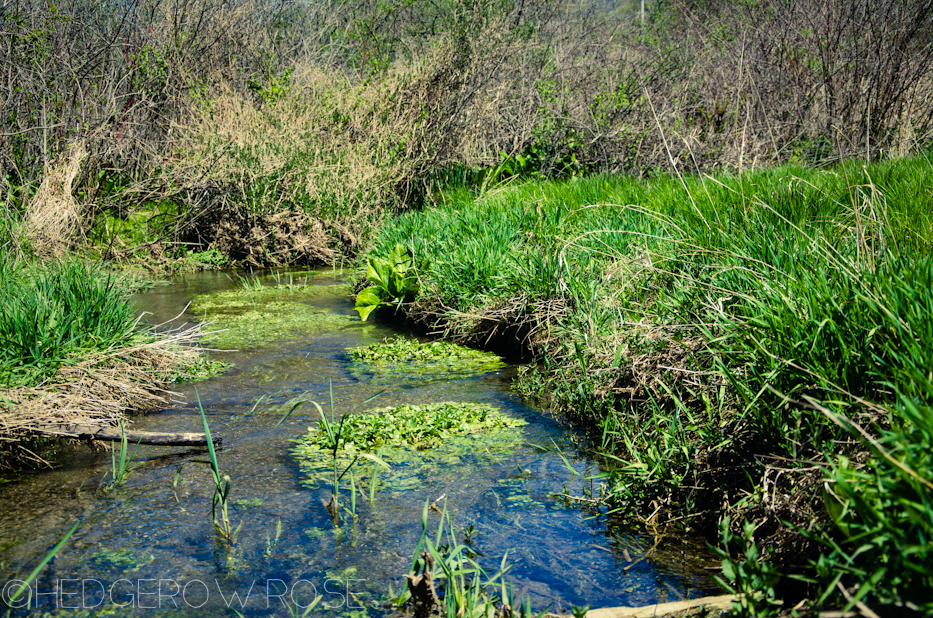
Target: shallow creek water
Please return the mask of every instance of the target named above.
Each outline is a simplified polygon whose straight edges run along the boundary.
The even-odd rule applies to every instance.
[[[75,534],[37,578],[30,616],[48,612],[58,615],[234,615],[289,615],[282,602],[306,605],[317,593],[324,597],[313,612],[358,618],[383,615],[390,588],[398,592],[422,532],[422,513],[427,501],[447,506],[462,543],[464,531],[472,525],[472,545],[489,574],[496,573],[505,553],[511,566],[506,576],[517,595],[528,595],[534,608],[569,613],[571,606],[631,606],[688,598],[716,592],[702,567],[716,563],[699,545],[668,537],[655,546],[655,537],[614,525],[611,519],[559,497],[562,492],[584,496],[598,467],[579,450],[574,433],[543,412],[524,404],[510,389],[514,367],[472,377],[428,380],[421,376],[394,375],[391,382],[351,370],[345,348],[378,341],[397,332],[391,326],[358,322],[342,281],[323,270],[311,280],[319,292],[301,295],[304,301],[345,318],[330,327],[259,344],[236,352],[213,352],[211,357],[236,364],[227,374],[201,382],[177,385],[176,391],[185,402],[133,420],[136,430],[203,432],[196,399],[203,403],[212,432],[224,438],[218,465],[231,479],[231,520],[240,529],[233,552],[217,543],[210,517],[212,487],[204,450],[140,445],[133,461],[134,469],[122,486],[106,489],[112,458],[83,447],[65,455],[58,469],[18,476],[0,486],[0,583],[24,577],[75,522],[81,522]],[[295,439],[317,424],[317,410],[304,404],[280,427],[274,427],[295,396],[328,403],[331,383],[337,416],[384,388],[388,389],[367,407],[445,401],[488,403],[526,421],[519,446],[500,452],[467,452],[424,473],[419,486],[376,491],[374,504],[358,495],[357,514],[334,525],[324,505],[331,495],[328,487],[308,488],[292,454]],[[140,295],[135,301],[153,325],[176,316],[194,296],[236,286],[224,273],[188,276]],[[438,515],[430,513],[429,528],[436,532]]]

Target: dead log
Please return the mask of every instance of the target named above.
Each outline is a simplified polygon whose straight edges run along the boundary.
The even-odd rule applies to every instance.
[[[127,443],[138,444],[168,446],[207,446],[206,434],[200,433],[171,433],[125,430]],[[40,432],[45,435],[103,441],[121,441],[121,428],[110,426],[62,425],[41,428]],[[222,446],[222,438],[218,436],[212,436],[214,446]]]

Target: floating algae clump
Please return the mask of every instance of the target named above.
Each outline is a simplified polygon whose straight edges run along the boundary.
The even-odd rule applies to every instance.
[[[253,347],[273,341],[303,337],[308,333],[358,323],[358,318],[334,313],[307,304],[319,291],[318,286],[289,287],[264,287],[257,289],[239,289],[198,296],[192,303],[189,312],[208,324],[205,330],[222,332],[212,332],[204,337],[204,343],[217,347],[244,348]]]
[[[342,422],[341,437],[337,453],[337,466],[342,471],[363,453],[375,454],[389,465],[391,469],[380,474],[380,484],[396,491],[416,488],[423,485],[426,474],[436,477],[439,473],[466,474],[464,467],[483,465],[508,455],[521,444],[522,431],[516,430],[527,423],[523,420],[504,415],[495,407],[483,404],[445,402],[425,405],[404,405],[345,416]],[[324,487],[331,481],[335,462],[322,424],[297,440],[293,454],[306,478],[302,483],[315,488],[320,482]]]
[[[458,378],[494,371],[505,366],[503,360],[495,354],[472,349],[452,343],[439,341],[424,343],[399,336],[372,345],[348,348],[347,353],[353,362],[350,369],[356,378],[363,379],[368,374],[372,375],[376,382],[396,382],[401,379],[410,380],[432,380]]]

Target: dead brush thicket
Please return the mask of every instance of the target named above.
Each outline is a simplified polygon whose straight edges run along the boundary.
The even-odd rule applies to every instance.
[[[27,206],[65,188],[72,144],[83,144],[87,154],[69,185],[79,216],[58,217],[116,256],[135,252],[103,232],[109,218],[154,210],[143,253],[155,242],[170,256],[180,247],[217,248],[248,264],[330,261],[355,253],[385,214],[435,201],[445,180],[459,175],[494,183],[514,173],[543,175],[749,168],[789,160],[822,164],[844,157],[903,153],[928,142],[933,126],[933,54],[930,6],[898,0],[862,5],[844,2],[756,3],[678,1],[664,4],[643,27],[594,3],[573,0],[486,5],[458,1],[443,15],[430,6],[385,4],[366,11],[354,3],[268,6],[245,0],[154,0],[121,7],[114,17],[86,0],[52,10],[47,3],[19,0],[1,17],[12,38],[0,58],[11,69],[0,78],[0,90],[9,93],[1,115],[0,163],[11,191],[4,210],[7,220],[23,220]]]

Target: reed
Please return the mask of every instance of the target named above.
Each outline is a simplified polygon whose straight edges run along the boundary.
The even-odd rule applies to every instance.
[[[31,585],[35,580],[41,571],[58,553],[64,546],[80,525],[80,521],[72,526],[59,541],[43,558],[40,562],[26,578],[9,587],[8,592],[8,596],[4,599],[4,603],[10,610],[22,607],[22,605],[17,605],[17,602],[24,593],[28,595],[25,606],[28,610],[31,606]]]
[[[416,616],[439,615],[449,618],[493,618],[499,616],[510,616],[520,618],[540,618],[544,613],[533,614],[528,597],[517,598],[504,576],[508,569],[507,554],[502,558],[498,571],[491,576],[470,556],[475,556],[469,546],[469,542],[459,543],[451,517],[446,505],[440,509],[426,501],[422,515],[422,535],[416,548],[410,572],[407,576],[407,590],[393,600],[397,607],[410,607]],[[428,518],[432,505],[440,514],[437,533],[429,533]],[[435,587],[441,585],[440,591]]]
[[[309,402],[318,410],[320,417],[316,445],[328,453],[330,461],[331,498],[325,506],[334,523],[338,524],[341,517],[341,496],[340,483],[349,473],[349,509],[345,509],[352,518],[357,516],[356,496],[357,492],[356,479],[352,469],[360,459],[366,459],[374,464],[370,482],[369,494],[370,502],[374,501],[376,488],[378,467],[390,467],[374,453],[347,448],[348,440],[347,422],[354,410],[378,397],[384,390],[373,395],[358,404],[337,421],[336,417],[333,390],[333,385],[329,384],[330,408],[330,419],[321,405],[313,401]],[[281,425],[303,401],[298,401],[280,420],[275,427]],[[345,450],[351,456],[350,461],[343,467]]]
[[[121,438],[118,456],[115,449],[111,449],[112,460],[111,479],[110,486],[117,485],[122,485],[131,470],[130,465],[139,445],[138,441],[132,453],[128,454],[128,443],[124,423],[121,419],[118,423],[121,433]]]
[[[221,473],[209,426],[203,406],[198,394],[198,406],[205,434],[209,456],[209,460],[193,460],[210,466],[214,488],[211,506],[211,517],[216,532],[231,548],[234,544],[239,527],[234,529],[230,521],[228,512],[229,496],[231,488],[231,481],[230,477]]]

